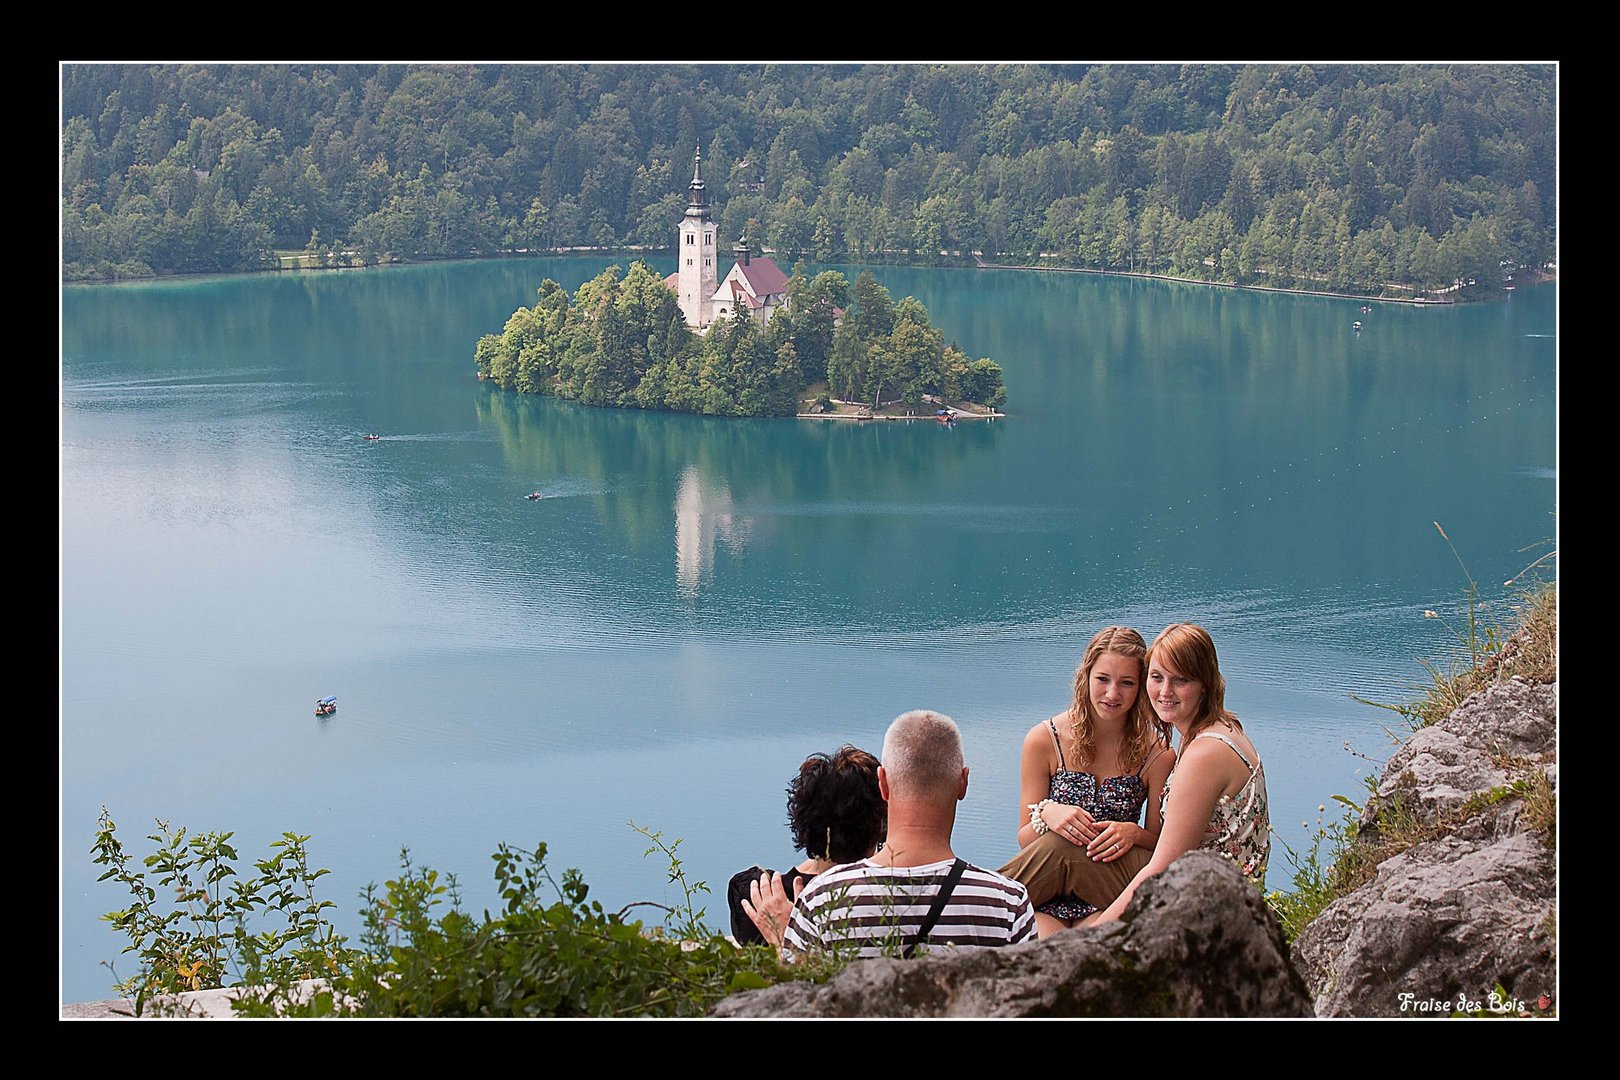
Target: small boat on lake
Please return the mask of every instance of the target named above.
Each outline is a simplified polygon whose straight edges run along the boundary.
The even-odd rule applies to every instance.
[[[336,696],[328,696],[318,700],[315,706],[315,715],[320,716],[326,716],[336,712],[337,706],[337,700]]]
[[[536,491],[525,496],[525,499],[532,501],[536,501],[541,499],[544,497],[542,493]]]
[[[364,441],[380,441],[381,436],[377,434],[366,434],[362,436]]]
[[[1362,329],[1362,323],[1359,321],[1355,321],[1353,324],[1353,329],[1355,333],[1359,334]]]

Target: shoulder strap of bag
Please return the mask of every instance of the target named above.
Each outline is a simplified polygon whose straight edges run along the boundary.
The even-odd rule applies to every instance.
[[[902,952],[901,956],[908,959],[914,956],[918,947],[926,940],[939,918],[955,887],[963,875],[967,864],[962,859],[957,858],[936,893],[933,903],[913,939]]]

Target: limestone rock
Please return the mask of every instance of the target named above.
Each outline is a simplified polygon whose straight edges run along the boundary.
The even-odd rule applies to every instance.
[[[1419,731],[1391,757],[1377,791],[1380,802],[1400,796],[1410,809],[1429,822],[1459,808],[1472,797],[1508,783],[1511,777],[1492,757],[1534,758],[1554,751],[1556,726],[1556,684],[1540,684],[1516,677],[1473,694],[1444,719]]]
[[[1480,843],[1453,835],[1421,844],[1381,864],[1373,881],[1329,906],[1294,942],[1293,960],[1313,992],[1318,1016],[1403,1016],[1401,994],[1409,994],[1405,1015],[1414,1015],[1417,1001],[1483,1001],[1498,984],[1518,998],[1531,1001],[1556,987],[1554,856],[1535,835],[1520,832],[1503,840]]]
[[[1065,933],[1012,948],[937,954],[909,960],[882,959],[854,962],[825,984],[791,983],[726,998],[713,1013],[721,1017],[1150,1016],[1310,1016],[1312,1007],[1304,984],[1289,962],[1279,926],[1258,892],[1226,858],[1195,850],[1143,885],[1119,924]]]
[[[1499,796],[1529,768],[1540,770],[1556,789],[1556,685],[1515,678],[1476,692],[1438,723],[1420,731],[1391,758],[1363,823],[1363,836],[1377,834],[1376,813],[1395,804],[1436,835],[1379,864],[1372,881],[1328,906],[1294,942],[1291,958],[1311,989],[1318,1016],[1395,1016],[1448,1011],[1445,1003],[1486,1002],[1499,984],[1511,997],[1531,1002],[1557,985],[1556,858],[1541,836],[1524,830],[1521,799]]]

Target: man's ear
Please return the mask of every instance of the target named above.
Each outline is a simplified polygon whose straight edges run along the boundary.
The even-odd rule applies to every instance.
[[[889,781],[885,770],[880,764],[877,771],[878,784],[881,798],[886,802],[890,801],[891,795]]]
[[[968,788],[969,768],[964,765],[961,775],[960,789],[957,797],[957,801],[962,801],[965,797]]]

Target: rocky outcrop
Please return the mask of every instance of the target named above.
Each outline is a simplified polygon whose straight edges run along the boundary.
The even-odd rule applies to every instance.
[[[245,994],[242,987],[229,987],[157,996],[147,1002],[141,1012],[137,1014],[135,1000],[123,998],[61,1005],[62,1019],[190,1018],[220,1019],[234,1017],[233,1001]],[[314,995],[327,989],[329,984],[323,979],[301,980],[290,987],[291,1001],[305,1003]]]
[[[1442,721],[1418,731],[1388,762],[1378,790],[1378,803],[1402,799],[1407,810],[1431,823],[1463,809],[1466,803],[1509,784],[1523,769],[1509,769],[1513,759],[1539,759],[1554,754],[1556,731],[1556,684],[1541,684],[1515,678],[1474,693]]]
[[[1527,797],[1539,787],[1549,799],[1556,791],[1556,686],[1515,678],[1475,693],[1442,721],[1419,731],[1391,760],[1363,819],[1363,843],[1386,842],[1397,829],[1418,841],[1379,864],[1371,881],[1330,905],[1295,941],[1291,956],[1310,988],[1318,1016],[1396,1016],[1488,1010],[1495,1004],[1546,1008],[1556,981],[1556,858],[1543,833],[1525,818]]]
[[[909,960],[877,959],[853,963],[825,984],[791,983],[728,997],[716,1008],[714,1016],[866,1017],[1249,1016],[1310,1016],[1312,1006],[1305,986],[1290,964],[1280,927],[1259,893],[1227,859],[1195,850],[1143,885],[1120,922],[1101,928],[1073,931],[1016,947],[927,956]]]

